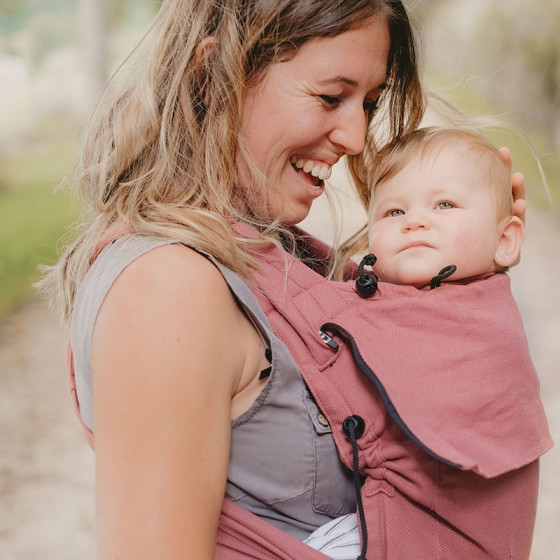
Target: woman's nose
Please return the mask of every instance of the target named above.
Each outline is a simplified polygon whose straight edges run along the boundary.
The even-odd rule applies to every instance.
[[[364,148],[368,122],[367,114],[360,105],[360,108],[354,108],[350,111],[344,112],[340,112],[330,134],[330,140],[335,144],[341,147],[346,155],[356,155],[362,152]]]

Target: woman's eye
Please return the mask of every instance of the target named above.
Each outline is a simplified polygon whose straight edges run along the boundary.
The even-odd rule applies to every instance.
[[[340,98],[336,96],[322,95],[320,95],[320,97],[327,105],[332,106],[336,105],[340,102]]]
[[[442,209],[442,210],[455,208],[455,204],[454,204],[451,202],[448,201],[438,202],[437,207],[438,209]]]
[[[387,217],[395,217],[400,216],[405,214],[405,212],[403,210],[399,209],[391,209],[393,210],[389,210],[386,214]]]

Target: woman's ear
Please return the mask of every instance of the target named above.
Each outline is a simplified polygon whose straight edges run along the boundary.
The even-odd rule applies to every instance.
[[[213,47],[216,42],[216,38],[213,36],[208,36],[201,41],[196,48],[195,52],[195,56],[197,64],[204,64]]]
[[[512,216],[505,219],[502,226],[502,230],[495,253],[494,261],[498,268],[507,268],[514,265],[518,261],[524,236],[524,222],[517,216]]]
[[[216,38],[213,36],[209,36],[201,41],[196,48],[195,53],[195,59],[201,83],[202,92],[203,92],[202,98],[207,108],[211,101],[207,86],[208,75],[204,70],[216,42]]]

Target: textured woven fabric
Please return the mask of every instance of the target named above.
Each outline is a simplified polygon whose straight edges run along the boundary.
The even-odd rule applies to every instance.
[[[478,282],[444,285],[431,292],[381,284],[375,299],[364,301],[355,294],[352,284],[333,284],[294,259],[280,251],[270,248],[259,257],[260,267],[255,276],[261,287],[254,290],[275,332],[288,347],[330,425],[342,460],[352,468],[352,451],[341,427],[345,418],[356,413],[365,420],[365,432],[359,439],[360,471],[364,478],[362,490],[369,541],[367,558],[397,560],[412,558],[422,560],[528,558],[535,516],[538,481],[538,458],[552,445],[540,399],[538,383],[529,355],[523,328],[505,275],[493,275]],[[218,532],[216,558],[220,560],[263,559],[321,560],[328,557],[225,499]],[[334,351],[318,333],[329,322],[338,324],[350,333],[362,358],[378,383],[374,383],[357,367],[353,354],[340,336],[333,335],[339,346]]]
[[[366,478],[362,490],[372,558],[410,558],[429,559],[466,558],[528,558],[535,516],[538,480],[538,458],[552,446],[539,393],[539,385],[528,351],[527,342],[506,274],[494,274],[478,281],[443,285],[432,292],[381,283],[374,299],[362,300],[355,292],[353,284],[328,282],[300,262],[273,247],[262,252],[255,277],[261,288],[258,297],[277,335],[286,343],[318,403],[329,420],[343,461],[352,468],[352,451],[341,427],[345,418],[356,413],[365,420],[365,433],[359,440],[361,474]],[[318,333],[327,322],[339,324],[351,334],[357,349],[376,384],[362,373],[345,341],[335,336],[339,349],[330,348]]]

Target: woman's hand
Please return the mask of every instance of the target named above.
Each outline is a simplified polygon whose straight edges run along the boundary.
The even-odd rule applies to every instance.
[[[524,180],[523,174],[519,172],[512,173],[512,189],[514,205],[513,212],[514,215],[519,217],[525,223],[525,214],[527,206],[527,203],[525,199]],[[500,151],[504,160],[511,165],[512,161],[510,149],[506,147],[502,147],[499,151]]]
[[[525,223],[525,214],[527,206],[527,202],[525,198],[524,182],[524,178],[523,174],[519,172],[512,173],[512,188],[514,203],[513,211],[514,215],[518,216]]]
[[[527,204],[525,197],[524,180],[523,174],[519,172],[514,172],[511,177],[513,200],[513,214],[521,219],[525,224],[525,219]],[[501,152],[502,156],[507,163],[511,165],[512,161],[510,149],[506,147],[502,147],[499,151]],[[520,254],[516,261],[510,266],[514,266],[518,264],[520,260]]]

